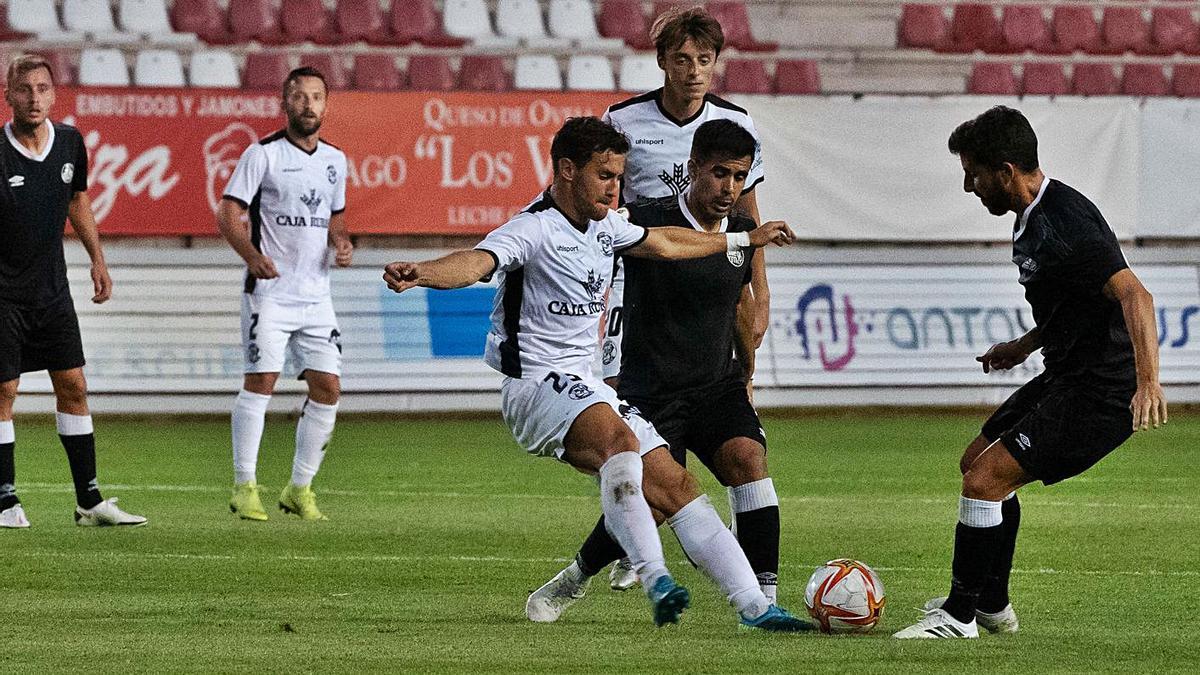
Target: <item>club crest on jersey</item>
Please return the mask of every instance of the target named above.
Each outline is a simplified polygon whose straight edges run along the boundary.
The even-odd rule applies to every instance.
[[[601,248],[602,254],[606,256],[611,256],[614,252],[612,235],[607,232],[600,232],[597,236],[597,240]]]
[[[318,196],[315,189],[310,189],[308,195],[301,195],[300,199],[308,209],[311,214],[315,215],[322,201],[322,197]]]
[[[327,165],[327,177],[330,184],[335,184],[337,179],[337,172],[336,168],[332,165]]]
[[[602,291],[606,280],[601,276],[597,276],[594,270],[589,270],[587,280],[580,282],[588,293],[594,298],[598,298],[602,295]]]
[[[572,386],[568,391],[568,395],[571,399],[580,400],[593,396],[594,392],[587,384],[579,383]]]
[[[64,184],[69,184],[74,176],[74,167],[72,163],[66,163],[62,166],[61,173],[61,178]]]
[[[745,256],[743,250],[738,249],[736,250],[727,252],[727,258],[731,265],[735,267],[741,267],[745,261]]]
[[[682,193],[689,187],[691,180],[687,174],[686,169],[684,164],[674,164],[671,172],[664,170],[659,175],[660,180],[672,190],[673,194],[677,196]]]

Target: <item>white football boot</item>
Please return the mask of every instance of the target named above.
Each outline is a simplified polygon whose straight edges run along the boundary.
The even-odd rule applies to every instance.
[[[77,506],[74,517],[77,526],[124,526],[131,527],[142,526],[148,522],[145,517],[127,513],[116,506],[117,498],[113,497],[103,501],[90,509],[84,509]]]
[[[960,623],[945,611],[939,608],[927,611],[922,619],[915,624],[893,634],[893,638],[904,639],[974,638],[979,636],[976,622]]]
[[[626,557],[619,560],[611,566],[609,577],[610,583],[610,588],[615,591],[624,591],[639,585],[640,581],[629,559]]]
[[[542,623],[556,622],[568,607],[584,597],[591,577],[584,576],[577,562],[573,562],[561,571],[545,584],[536,590],[528,597],[526,605],[526,614],[530,621]]]
[[[1019,622],[1011,603],[997,613],[987,613],[976,609],[976,621],[980,627],[994,634],[1010,634],[1017,633],[1019,629]],[[928,611],[940,608],[948,598],[944,597],[934,598],[925,603],[923,610]]]
[[[30,528],[30,523],[28,520],[21,504],[18,503],[0,512],[0,528]]]

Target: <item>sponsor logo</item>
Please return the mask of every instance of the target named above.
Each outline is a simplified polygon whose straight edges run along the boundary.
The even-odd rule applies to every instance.
[[[678,195],[685,191],[689,186],[691,181],[686,171],[685,164],[674,164],[671,172],[664,170],[659,175],[659,179],[668,187],[672,190],[673,195]]]
[[[313,216],[314,217],[306,217],[301,215],[295,216],[284,214],[275,216],[274,223],[282,227],[308,227],[327,228],[330,219]]]
[[[10,187],[20,187],[24,185],[25,179],[24,175],[13,175],[8,180]]]
[[[595,301],[583,304],[558,301],[553,301],[547,304],[548,311],[552,314],[562,316],[584,316],[597,315],[603,312],[606,303],[602,301]]]
[[[303,171],[303,167],[287,167],[282,169],[282,172],[286,173],[295,172],[299,172]]]
[[[327,178],[330,184],[335,184],[338,176],[336,168],[332,165],[328,165],[326,170]]]
[[[1028,436],[1023,433],[1018,433],[1016,440],[1019,447],[1023,450],[1029,450],[1032,444]]]
[[[600,298],[605,285],[606,278],[596,275],[595,271],[589,270],[587,280],[580,282],[588,293],[594,298]]]
[[[66,163],[62,166],[61,173],[61,178],[65,185],[70,183],[74,175],[74,167],[72,163]]]
[[[211,209],[215,212],[218,208],[225,188],[243,151],[249,146],[257,143],[258,137],[254,129],[245,123],[233,122],[221,131],[211,136],[205,141],[202,151],[207,174],[206,179],[208,201]]]
[[[740,249],[732,251],[728,251],[726,255],[729,262],[735,267],[739,267],[743,266],[745,259],[744,252]]]
[[[579,252],[579,245],[569,246],[561,245],[557,245],[555,248],[556,251],[561,252]]]
[[[662,145],[665,143],[665,139],[638,139],[634,141],[636,145]]]
[[[600,232],[597,236],[597,240],[601,248],[602,254],[606,256],[611,256],[613,253],[613,242],[611,234],[607,232]]]
[[[594,392],[588,385],[581,383],[579,383],[572,386],[568,391],[568,395],[571,399],[580,400],[593,396]]]
[[[309,210],[310,214],[315,215],[316,212],[323,200],[322,197],[318,196],[315,189],[311,189],[307,195],[301,195],[300,200]]]

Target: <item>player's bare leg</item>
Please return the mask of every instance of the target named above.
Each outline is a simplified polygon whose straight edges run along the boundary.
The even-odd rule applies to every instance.
[[[245,373],[242,389],[237,396],[231,417],[231,424],[235,485],[230,502],[230,510],[242,519],[258,521],[265,521],[269,517],[262,504],[256,479],[256,468],[262,434],[265,424],[265,416],[279,372]]]

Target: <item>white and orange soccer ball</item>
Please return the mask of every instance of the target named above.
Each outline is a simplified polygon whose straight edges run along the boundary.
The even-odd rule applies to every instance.
[[[809,613],[818,623],[822,631],[828,633],[864,633],[869,631],[879,622],[885,605],[885,595],[884,586],[875,572],[864,563],[849,559],[838,559],[827,562],[813,573],[806,587],[805,600]]]

